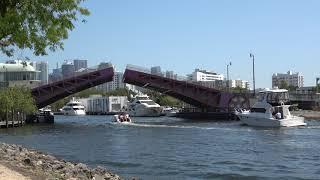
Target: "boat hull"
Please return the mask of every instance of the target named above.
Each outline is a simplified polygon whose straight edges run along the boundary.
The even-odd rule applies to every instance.
[[[72,110],[70,111],[63,111],[64,116],[65,115],[76,116],[81,115],[79,116],[83,115],[86,115],[85,111],[81,110]]]
[[[305,126],[306,124],[303,117],[292,116],[292,117],[284,119],[277,119],[271,118],[255,117],[251,116],[248,114],[239,114],[238,116],[240,120],[242,123],[250,126],[263,127],[288,127],[301,126]]]
[[[156,108],[150,107],[152,108],[138,108],[134,111],[130,111],[129,114],[130,116],[135,117],[157,117],[161,116],[161,108]]]

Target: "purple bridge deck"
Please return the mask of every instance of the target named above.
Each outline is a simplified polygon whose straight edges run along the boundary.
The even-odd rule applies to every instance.
[[[203,111],[221,111],[225,112],[230,110],[234,110],[234,108],[249,108],[249,98],[244,94],[224,92],[216,89],[206,87],[184,80],[180,80],[167,78],[157,75],[151,74],[149,70],[146,70],[136,66],[128,65],[123,76],[124,82],[146,88],[154,90],[171,96],[181,100],[196,107],[203,109]]]
[[[58,81],[37,87],[32,89],[32,96],[34,97],[37,107],[40,108],[44,107],[58,100],[73,94],[81,91],[113,80],[114,70],[112,66],[96,70],[79,75],[71,77]]]

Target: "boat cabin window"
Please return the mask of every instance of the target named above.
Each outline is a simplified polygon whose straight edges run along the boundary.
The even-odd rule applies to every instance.
[[[265,113],[266,111],[266,109],[264,108],[251,108],[251,112]]]
[[[73,110],[84,110],[84,108],[73,108]]]
[[[79,106],[81,104],[79,103],[69,103],[66,105],[71,106]]]
[[[149,100],[149,98],[148,97],[144,97],[140,96],[135,98],[138,100]]]
[[[258,102],[262,102],[264,99],[265,93],[259,93],[258,98]]]
[[[282,102],[284,103],[289,101],[289,97],[288,92],[274,92],[272,93],[268,93],[267,98],[267,102],[270,103],[278,103]]]
[[[141,102],[149,105],[156,105],[156,103],[152,101],[143,101],[145,102]]]

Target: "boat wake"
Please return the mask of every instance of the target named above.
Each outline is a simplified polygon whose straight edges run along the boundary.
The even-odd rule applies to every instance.
[[[115,123],[117,124],[125,126],[133,126],[137,127],[154,128],[172,128],[189,129],[201,129],[208,130],[217,129],[221,129],[223,128],[215,127],[208,127],[192,126],[177,125],[173,125],[157,124],[146,124],[130,123],[121,124],[119,123]],[[223,129],[225,129],[224,127]]]

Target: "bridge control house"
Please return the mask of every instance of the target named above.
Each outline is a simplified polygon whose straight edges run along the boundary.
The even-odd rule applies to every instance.
[[[40,84],[40,80],[37,79],[37,73],[40,73],[29,63],[31,62],[20,60],[15,60],[11,61],[8,61],[4,63],[0,63],[0,87],[1,87],[23,86],[32,88],[37,86]]]

